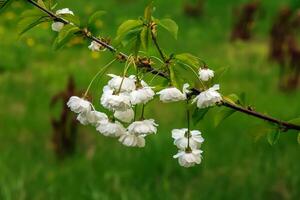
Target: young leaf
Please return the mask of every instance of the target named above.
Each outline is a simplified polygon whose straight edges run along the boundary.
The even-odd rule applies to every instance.
[[[165,18],[167,19],[157,20],[158,25],[165,29],[176,39],[177,39],[178,30],[178,26],[175,21],[171,20],[173,19]]]
[[[181,53],[183,54],[179,54],[175,55],[175,58],[176,60],[186,64],[190,66],[195,70],[198,70],[200,63],[198,58],[193,55],[189,53]]]
[[[280,135],[280,130],[278,129],[276,129],[268,133],[267,138],[268,141],[271,146],[272,146],[278,142]]]
[[[134,29],[141,28],[143,24],[141,20],[128,20],[124,22],[119,26],[119,27],[117,31],[117,36],[116,40],[120,40],[124,38],[128,33]]]
[[[233,104],[237,104],[240,105],[240,99],[238,95],[236,94],[229,94],[231,95],[223,96],[223,98],[224,100]]]
[[[45,22],[49,21],[49,18],[45,17],[27,17],[25,18],[20,21],[19,20],[18,26],[19,31],[20,29],[19,34],[21,35],[38,25]]]
[[[101,10],[99,11],[98,11],[94,13],[89,17],[88,22],[88,26],[91,26],[104,15],[106,14],[106,11]]]
[[[219,69],[215,70],[213,81],[216,82],[218,82],[220,79],[225,73],[228,69],[228,67],[223,67],[221,68],[217,68]]]
[[[64,46],[74,35],[74,34],[80,30],[78,27],[68,24],[69,25],[65,25],[59,33],[57,37],[54,42],[54,48],[57,49],[58,49]]]
[[[152,2],[145,8],[144,13],[144,17],[146,21],[146,22],[150,22],[152,16],[153,6],[153,2]]]
[[[140,36],[142,47],[146,50],[148,49],[150,38],[150,33],[151,35],[150,30],[149,28],[145,26],[142,30]]]
[[[299,145],[300,143],[300,133],[299,131],[297,138],[297,141]]]
[[[37,0],[37,4],[42,7],[42,8],[47,9],[46,5],[44,4],[43,0]]]
[[[300,118],[297,118],[293,119],[288,121],[288,122],[293,124],[300,125]]]
[[[11,2],[11,0],[0,0],[0,10],[1,10],[7,5],[8,5],[9,2]]]
[[[210,107],[206,108],[200,109],[197,108],[195,109],[192,115],[192,119],[194,124],[195,125],[202,120],[207,113],[209,111]]]
[[[171,84],[175,87],[179,89],[180,89],[180,82],[178,76],[177,77],[175,71],[174,67],[176,66],[172,65],[170,67],[169,65],[170,75]]]
[[[214,122],[215,127],[216,127],[223,121],[229,117],[237,111],[227,108],[221,108],[221,110],[215,115]]]
[[[62,17],[64,19],[71,23],[76,24],[74,25],[80,26],[80,21],[78,17],[79,16],[77,16],[70,14],[63,14]]]

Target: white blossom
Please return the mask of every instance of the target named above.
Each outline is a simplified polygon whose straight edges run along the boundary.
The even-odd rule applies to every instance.
[[[100,121],[97,125],[96,130],[103,134],[103,135],[113,137],[118,137],[126,133],[126,130],[121,123],[117,122],[119,121],[112,122],[108,120],[102,120],[104,121]]]
[[[199,150],[195,149],[197,150],[192,150],[189,152],[180,150],[177,154],[172,157],[174,158],[178,158],[179,165],[183,166],[184,167],[191,167],[195,165],[196,164],[200,164],[202,159],[201,154],[204,151],[200,150]]]
[[[102,121],[108,120],[108,118],[106,114],[101,112],[95,111],[90,111],[81,113],[77,116],[77,120],[80,121],[81,124],[85,125],[90,124],[95,126],[101,122]]]
[[[63,27],[64,27],[64,23],[57,21],[55,22],[53,22],[51,26],[52,30],[58,32],[60,32]],[[73,15],[75,14],[70,10],[68,9],[70,8],[64,8],[56,11],[56,15],[70,14]]]
[[[184,128],[182,129],[173,129],[172,132],[172,138],[174,139],[174,143],[179,149],[184,150],[188,147],[188,140],[187,133],[188,129]],[[192,149],[196,149],[200,147],[200,146],[204,141],[203,137],[201,136],[201,132],[197,130],[193,130],[191,131],[190,132],[189,143],[189,147]]]
[[[160,99],[161,101],[166,103],[170,102],[174,102],[184,100],[186,99],[186,94],[189,92],[187,88],[189,87],[189,84],[185,83],[183,86],[183,90],[182,92],[178,89],[176,87],[172,87],[164,89],[157,93],[158,94],[160,95]]]
[[[91,51],[100,51],[100,50],[104,51],[107,49],[102,46],[102,45],[95,41],[92,41],[88,47]]]
[[[120,136],[119,141],[124,145],[130,147],[144,147],[145,145],[145,138],[142,136],[138,136],[132,133],[126,132],[126,133]]]
[[[153,119],[147,119],[149,120],[137,121],[136,121],[130,124],[128,128],[128,131],[131,133],[144,136],[152,133],[156,133],[157,132],[157,128],[156,127],[158,126]]]
[[[88,101],[82,98],[80,98],[76,96],[72,96],[67,103],[67,105],[73,112],[78,113],[88,112],[91,111],[91,103]]]
[[[200,68],[199,72],[199,76],[200,80],[204,81],[208,81],[210,79],[214,77],[214,71],[210,69],[206,68],[202,68],[202,69]]]
[[[114,90],[114,91],[119,92],[130,92],[135,90],[136,88],[136,83],[135,85],[136,80],[134,75],[132,75],[128,77],[123,77],[112,74],[109,74],[107,75],[113,78],[108,82],[108,86]],[[120,87],[121,85],[121,89]]]
[[[52,30],[58,32],[60,32],[63,27],[64,27],[64,23],[60,22],[53,22],[51,26]]]
[[[130,96],[128,94],[124,93],[114,94],[114,91],[112,90],[106,89],[109,87],[104,87],[103,91],[104,91],[101,98],[101,103],[103,106],[104,107],[112,111],[124,111],[128,110],[131,106],[130,100]]]
[[[114,112],[114,117],[117,118],[117,119],[127,123],[129,123],[133,120],[134,116],[134,112],[132,108],[130,108],[124,111],[118,111],[118,110]]]
[[[153,98],[155,94],[151,87],[150,87],[143,81],[141,81],[141,85],[142,87],[135,90],[130,93],[130,98],[132,105],[143,104],[145,104]]]
[[[217,84],[207,90],[202,92],[197,96],[193,99],[192,103],[198,102],[197,103],[197,107],[200,108],[204,108],[215,105],[216,103],[221,101],[222,99],[221,95],[220,94],[217,90],[219,90],[219,85]]]
[[[56,11],[56,15],[58,15],[69,14],[74,15],[73,11],[72,11],[68,8],[64,8]]]

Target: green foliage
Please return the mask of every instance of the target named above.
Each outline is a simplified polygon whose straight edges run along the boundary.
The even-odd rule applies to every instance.
[[[222,122],[236,112],[237,111],[227,108],[223,107],[225,108],[220,108],[220,111],[219,109],[218,113],[215,114],[214,119],[214,125],[217,126],[221,124],[221,122]]]
[[[148,28],[150,27],[144,26],[140,34],[141,43],[143,48],[146,50],[147,50],[149,46],[149,42],[151,41],[151,30]]]
[[[275,145],[278,141],[280,136],[280,129],[276,128],[277,129],[274,129],[268,133],[267,138],[268,141],[271,146]]]
[[[214,77],[213,80],[214,82],[218,82],[221,78],[226,72],[228,69],[228,67],[222,67],[217,69],[216,69],[214,73]]]
[[[73,24],[77,26],[80,26],[80,21],[78,17],[78,16],[70,14],[64,14],[63,13],[62,18]]]
[[[173,19],[166,18],[165,19],[161,19],[161,20],[156,19],[155,21],[158,25],[166,30],[176,39],[177,39],[178,30],[178,26],[175,21],[171,20]]]
[[[144,13],[144,18],[147,23],[149,23],[151,21],[153,9],[153,2],[152,2],[145,8]]]
[[[291,120],[290,120],[287,122],[298,125],[300,126],[300,118],[296,118]]]
[[[297,141],[299,145],[300,143],[300,133],[299,131],[297,138]]]
[[[37,0],[37,4],[41,6],[42,8],[47,9],[48,9],[43,0]]]
[[[175,55],[175,59],[179,65],[182,65],[182,63],[188,65],[194,69],[194,70],[198,70],[199,68],[200,63],[198,58],[195,56],[189,53],[183,53]],[[182,67],[187,67],[185,66],[184,66]]]
[[[66,24],[59,33],[54,42],[54,49],[57,49],[55,50],[62,48],[71,38],[75,36],[75,33],[79,31],[80,29],[77,27],[70,24]]]
[[[192,114],[192,118],[194,125],[198,124],[205,116],[208,112],[210,108],[211,107],[206,107],[208,108],[204,108],[202,109],[196,108]]]
[[[12,2],[12,0],[0,0],[0,11],[4,9],[8,4]]]
[[[105,16],[106,12],[107,11],[99,10],[101,11],[97,11],[90,16],[88,20],[88,26],[89,30],[94,29],[95,29],[95,23],[96,21],[101,19],[104,14]]]
[[[28,9],[30,10],[26,10],[21,14],[21,18],[19,22],[18,23],[19,34],[21,35],[33,28],[42,23],[51,21],[50,20],[50,18],[44,14],[44,13],[37,9]]]
[[[141,31],[143,26],[143,22],[140,20],[127,20],[124,22],[118,27],[116,39],[117,41],[121,41],[123,39],[128,35],[131,34],[136,31],[136,30]]]

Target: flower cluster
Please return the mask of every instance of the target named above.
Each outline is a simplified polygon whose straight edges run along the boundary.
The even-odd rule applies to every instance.
[[[85,99],[74,96],[70,98],[67,104],[72,111],[78,114],[77,119],[81,124],[85,125],[90,124],[95,126],[97,131],[106,136],[119,138],[119,141],[126,146],[135,147],[145,147],[145,138],[146,136],[157,132],[157,125],[153,119],[144,119],[142,115],[140,120],[134,121],[135,115],[133,108],[139,104],[145,104],[153,98],[155,94],[151,87],[150,87],[143,81],[138,81],[135,76],[123,77],[111,74],[108,74],[111,78],[106,86],[103,87],[103,93],[100,100],[101,105],[109,111],[113,113],[113,115],[109,117],[104,113],[96,111],[91,103]],[[130,124],[126,129],[124,124]]]
[[[191,131],[185,128],[181,129],[173,129],[172,132],[172,138],[174,139],[174,143],[177,147],[179,150],[177,154],[172,157],[174,158],[178,158],[178,161],[181,166],[186,167],[190,167],[201,163],[201,156],[202,150],[200,150],[200,147],[204,140],[202,136],[201,137],[201,132],[197,130],[193,130]]]

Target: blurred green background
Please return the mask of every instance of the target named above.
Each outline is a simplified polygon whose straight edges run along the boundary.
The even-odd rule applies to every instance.
[[[180,167],[172,157],[177,151],[171,136],[171,129],[186,127],[185,117],[182,104],[161,104],[156,98],[146,110],[146,116],[153,118],[159,123],[158,133],[147,138],[146,148],[128,148],[122,145],[115,139],[104,137],[93,128],[79,125],[79,129],[76,153],[62,161],[56,159],[51,143],[52,128],[49,120],[59,112],[49,108],[51,97],[65,88],[69,75],[73,75],[78,90],[85,90],[94,74],[113,57],[108,53],[90,53],[86,44],[55,51],[51,47],[55,34],[48,25],[43,25],[30,31],[20,38],[17,32],[17,22],[22,10],[31,6],[18,1],[9,6],[1,15],[0,26],[0,118],[0,199],[140,199],[300,199],[300,171],[299,146],[297,142],[297,134],[293,132],[282,134],[278,144],[270,147],[265,136],[259,137],[261,121],[244,115],[236,113],[219,126],[214,128],[213,117],[216,111],[211,111],[202,122],[193,128],[201,130],[205,139],[203,146],[203,162],[198,166],[187,169]],[[179,24],[179,36],[177,41],[173,41],[167,33],[161,33],[160,40],[167,52],[191,52],[205,60],[213,68],[230,67],[220,82],[221,92],[225,94],[246,92],[248,102],[259,111],[268,113],[282,119],[292,119],[300,116],[300,92],[284,93],[278,89],[279,66],[268,61],[268,33],[275,15],[281,5],[290,4],[289,0],[266,0],[261,3],[265,14],[258,19],[254,29],[254,38],[249,42],[228,42],[233,21],[232,8],[246,1],[240,0],[210,0],[205,3],[204,13],[201,18],[189,18],[182,13],[183,1],[177,0],[155,1],[155,17],[171,17]],[[63,0],[59,2],[58,8],[68,7],[85,20],[93,11],[104,10],[109,11],[99,26],[101,34],[105,36],[114,36],[118,25],[124,20],[141,16],[148,2],[139,0],[81,1]],[[109,77],[104,77],[94,84],[91,90],[94,105],[100,109],[99,100],[102,88]],[[115,63],[114,71],[123,65]]]

